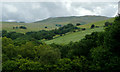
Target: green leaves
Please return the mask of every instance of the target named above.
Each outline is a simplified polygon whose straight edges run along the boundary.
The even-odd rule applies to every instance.
[[[48,45],[41,45],[35,48],[36,49],[36,53],[35,57],[36,55],[39,59],[41,63],[46,64],[52,63],[52,64],[56,62],[57,60],[61,58],[61,55],[59,49],[55,49],[51,47]]]
[[[119,47],[120,43],[120,37],[119,39],[120,35],[120,17],[116,17],[116,18],[113,24],[108,31],[104,32],[107,34],[105,34],[104,45],[106,48],[110,48],[111,51],[115,54],[119,56],[120,54],[120,45]]]
[[[3,70],[10,70],[14,71],[18,69],[18,63],[17,62],[12,60],[7,60],[9,61],[4,62],[2,65]]]

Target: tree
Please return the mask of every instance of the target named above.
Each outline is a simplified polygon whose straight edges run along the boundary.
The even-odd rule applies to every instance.
[[[120,37],[119,39],[120,35],[120,23],[119,25],[120,21],[120,17],[116,17],[114,22],[112,26],[108,28],[110,29],[106,31],[104,43],[105,47],[110,48],[112,52],[113,52],[118,55],[120,55],[120,45],[119,47],[120,43]]]
[[[75,25],[78,26],[82,24],[78,23]]]
[[[86,28],[82,28],[82,30],[86,30]]]
[[[104,67],[108,67],[106,65],[108,62],[110,58],[111,54],[109,50],[110,49],[105,48],[101,46],[99,46],[99,47],[91,49],[90,52],[91,50],[91,58],[93,58],[93,62],[92,66],[93,64],[92,68],[93,72],[94,70],[97,71],[105,71],[106,68]]]
[[[10,33],[6,33],[5,36],[14,40],[15,39],[19,37],[24,36],[24,34],[20,33],[12,32],[8,32]]]
[[[27,29],[27,27],[23,26],[18,27],[21,29]]]
[[[10,44],[14,44],[13,43],[12,39],[5,37],[3,37],[2,40],[2,46],[6,46]]]
[[[112,25],[112,23],[106,22],[105,23],[106,28],[107,26]]]
[[[34,44],[31,42],[26,42],[26,44],[22,44],[24,45],[20,46],[18,52],[19,50],[18,54],[20,54],[23,58],[27,58],[28,57],[30,59],[34,59],[35,53]]]
[[[6,30],[2,30],[2,37],[6,36],[7,32]]]
[[[13,27],[14,30],[16,27]]]
[[[18,63],[17,62],[12,60],[9,60],[5,62],[2,64],[2,71],[8,71],[13,70],[11,71],[16,71],[20,68],[18,68]]]
[[[19,27],[16,27],[17,30]]]
[[[33,71],[31,70],[38,71],[45,71],[44,66],[42,66],[40,62],[36,61],[34,61],[26,59],[21,59],[16,61],[22,64],[19,66],[19,70],[27,71],[28,70]]]
[[[44,27],[47,28],[47,26]]]
[[[57,71],[68,71],[72,70],[72,68],[71,63],[72,63],[70,59],[68,58],[62,58],[64,59],[60,59],[57,64],[57,69],[56,67]]]
[[[93,23],[91,26],[91,29],[95,27],[95,25]]]
[[[112,71],[112,72],[116,71],[120,71],[119,67],[120,63],[120,55],[119,50],[120,52],[120,45],[119,47],[120,43],[120,38],[119,40],[120,34],[120,23],[119,25],[120,21],[120,17],[116,17],[114,22],[112,26],[109,26],[107,30],[105,32],[101,33],[99,33],[98,38],[101,38],[97,41],[100,43],[99,45],[98,47],[91,49],[91,58],[93,58],[93,65],[90,67],[94,67],[92,68],[93,72],[94,70],[97,71]],[[103,42],[101,43],[99,42]],[[105,36],[102,36],[103,35]],[[103,40],[100,40],[101,39]]]
[[[71,63],[72,67],[72,70],[75,72],[79,71],[80,72],[89,72],[89,63],[85,56],[81,56],[79,57],[75,57],[72,61],[72,65]]]
[[[4,55],[5,56],[11,59],[13,57],[17,56],[17,54],[16,47],[15,47],[13,42],[12,39],[4,37],[2,39],[2,52]]]
[[[56,49],[53,48],[48,45],[39,45],[41,46],[35,47],[36,52],[35,56],[37,56],[37,57],[40,61],[42,64],[52,64],[56,63],[57,60],[61,58],[61,54],[59,50],[59,49],[56,48]]]

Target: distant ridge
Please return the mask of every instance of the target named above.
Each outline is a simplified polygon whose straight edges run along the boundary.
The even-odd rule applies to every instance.
[[[55,24],[59,24],[70,23],[74,23],[72,24],[76,23],[87,24],[88,23],[100,21],[105,20],[110,18],[111,17],[99,16],[91,15],[88,15],[84,16],[74,16],[60,17],[52,17],[39,21],[33,22],[36,23],[47,23],[52,24],[50,23]]]

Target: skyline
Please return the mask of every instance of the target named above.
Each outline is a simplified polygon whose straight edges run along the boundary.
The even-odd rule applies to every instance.
[[[33,22],[45,19],[52,17],[61,17],[72,16],[76,16],[93,15],[98,15],[102,16],[113,17],[117,15],[118,11],[118,3],[116,2],[21,2],[23,3],[17,2],[4,2],[2,5],[2,21],[14,20],[16,21]]]

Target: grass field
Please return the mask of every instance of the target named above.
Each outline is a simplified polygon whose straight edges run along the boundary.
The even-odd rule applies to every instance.
[[[73,42],[79,41],[80,40],[84,38],[86,36],[84,35],[91,34],[93,32],[95,32],[104,31],[103,27],[99,27],[101,28],[88,29],[84,31],[74,32],[76,33],[70,33],[65,35],[51,40],[45,41],[44,42],[48,44],[54,43],[57,44],[67,44],[72,41]]]
[[[9,22],[2,22],[2,28],[3,30],[7,30],[9,32],[13,31],[23,33],[33,31],[45,30],[49,30],[57,28],[59,28],[55,25],[58,24],[65,25],[69,23],[71,23],[75,25],[77,23],[85,24],[98,21],[105,20],[109,18],[102,16],[86,16],[78,17],[72,16],[70,17],[63,17],[49,18],[39,22],[33,23],[23,23]],[[24,26],[28,28],[26,29],[14,29],[12,28],[17,26]],[[47,26],[47,29],[44,27]],[[82,24],[81,26],[83,26]]]
[[[93,23],[95,26],[104,26],[104,23],[107,22],[113,22],[114,20],[114,18],[112,18],[105,20],[96,22],[90,23],[83,25],[78,26],[78,27],[83,28],[90,28]]]
[[[70,33],[65,35],[51,40],[45,41],[44,42],[48,44],[54,43],[59,44],[67,44],[72,41],[75,42],[80,40],[84,38],[86,36],[84,35],[91,34],[93,32],[97,32],[104,31],[104,27],[103,29],[104,23],[108,21],[109,22],[113,22],[114,20],[114,18],[113,18],[106,20],[93,23],[90,23],[88,24],[77,26],[81,28],[85,28],[88,30],[76,32],[74,33]],[[94,26],[101,26],[98,28],[90,29],[90,28],[92,24],[96,25]]]
[[[50,27],[50,24],[47,29],[43,28],[47,25],[35,23],[23,23],[9,22],[3,22],[2,24],[2,28],[3,30],[7,30],[9,32],[13,31],[23,33],[33,31],[35,31],[44,30],[42,29],[47,30],[53,29]],[[16,27],[16,26],[20,27],[18,26],[24,26],[28,28],[26,29],[13,29],[13,27]]]

